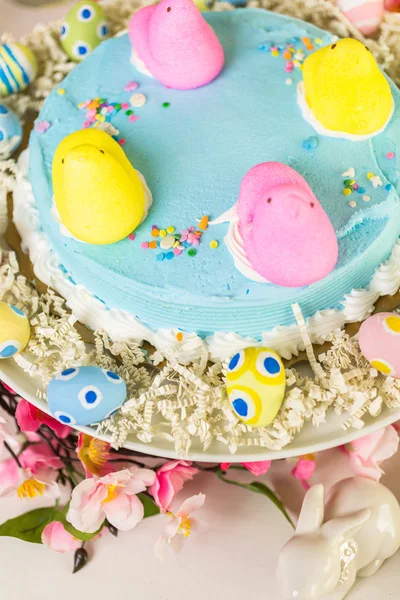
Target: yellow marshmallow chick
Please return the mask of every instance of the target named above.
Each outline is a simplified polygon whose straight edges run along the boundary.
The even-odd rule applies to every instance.
[[[59,145],[54,156],[52,170],[54,200],[62,223],[77,239],[92,244],[112,244],[125,238],[141,223],[146,213],[146,204],[145,193],[141,179],[128,160],[120,145],[103,131],[96,129],[86,129],[69,135]]]
[[[313,116],[324,129],[356,136],[370,136],[381,131],[389,120],[393,112],[394,104],[389,84],[368,48],[355,39],[346,38],[316,51],[305,60],[303,67],[303,76],[305,99]]]

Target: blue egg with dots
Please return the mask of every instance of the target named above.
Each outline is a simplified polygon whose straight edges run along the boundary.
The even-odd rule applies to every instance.
[[[14,151],[19,147],[22,139],[22,127],[18,118],[9,107],[3,104],[0,104],[0,158],[9,158]]]
[[[51,414],[61,422],[70,425],[89,425],[97,423],[109,417],[119,409],[126,400],[127,392],[125,381],[115,372],[95,366],[69,367],[55,375],[48,386],[47,393],[49,407]]]

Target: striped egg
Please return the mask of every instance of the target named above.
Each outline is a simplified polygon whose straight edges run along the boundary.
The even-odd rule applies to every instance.
[[[384,12],[384,0],[338,0],[338,6],[353,25],[357,27],[362,34],[366,35],[370,35],[378,29],[382,20]]]
[[[48,403],[51,414],[61,422],[68,425],[88,425],[96,423],[110,416],[123,404],[126,399],[127,391],[125,381],[112,371],[94,366],[84,366],[64,369],[51,380],[47,390]]]
[[[28,343],[30,336],[30,324],[28,319],[20,309],[12,305],[5,302],[0,302],[0,359],[8,359],[24,349]]]
[[[8,158],[20,145],[22,137],[22,129],[21,124],[17,116],[6,106],[0,103],[0,158]]]
[[[36,59],[32,51],[27,47],[18,43],[0,44],[0,96],[6,97],[11,94],[20,92],[27,88],[34,79],[37,73],[37,64]]]
[[[233,409],[240,420],[254,427],[264,427],[273,421],[279,410],[284,398],[286,382],[284,366],[279,356],[272,349],[262,348],[247,348],[236,353],[230,360],[226,377],[226,383],[227,393]]]
[[[400,315],[396,313],[378,313],[366,319],[361,326],[359,333],[359,341],[360,349],[365,358],[370,362],[371,366],[375,368],[382,373],[396,378],[400,378]]]

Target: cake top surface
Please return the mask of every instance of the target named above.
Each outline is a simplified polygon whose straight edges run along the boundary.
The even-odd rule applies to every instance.
[[[45,133],[34,131],[31,138],[30,177],[38,206],[42,225],[62,263],[77,281],[87,284],[108,304],[130,310],[133,298],[143,293],[152,298],[184,308],[207,306],[211,308],[229,300],[231,306],[273,305],[297,301],[312,288],[314,295],[328,285],[335,288],[335,295],[324,308],[334,308],[346,292],[353,262],[371,247],[399,209],[397,191],[397,158],[388,158],[389,153],[396,154],[396,140],[400,139],[400,112],[397,87],[391,84],[396,106],[391,122],[383,133],[371,139],[355,142],[321,136],[303,119],[296,97],[296,87],[301,78],[301,69],[286,74],[283,50],[289,42],[305,56],[311,52],[301,39],[306,38],[316,47],[332,43],[332,36],[307,23],[257,9],[246,9],[217,13],[205,13],[204,17],[215,31],[224,49],[225,63],[222,73],[208,85],[194,90],[182,91],[165,88],[161,83],[139,72],[130,64],[131,44],[126,34],[105,42],[59,85],[65,93],[52,92],[37,119],[51,124]],[[164,230],[171,226],[179,233],[192,226],[196,229],[202,216],[207,215],[212,220],[231,208],[237,200],[242,179],[250,168],[264,161],[277,161],[291,166],[306,180],[331,220],[339,242],[339,257],[335,269],[327,278],[302,290],[251,281],[236,269],[231,255],[223,242],[228,225],[209,225],[193,257],[186,251],[170,260],[158,260],[159,249],[142,249],[142,242],[152,242],[152,225]],[[84,127],[85,111],[78,106],[87,100],[100,97],[108,103],[128,104],[133,93],[144,93],[147,102],[130,116],[122,108],[110,121],[126,142],[123,148],[132,165],[144,176],[153,196],[153,203],[147,218],[135,231],[135,238],[104,246],[85,244],[62,235],[51,213],[52,197],[51,165],[56,148],[65,136]],[[355,190],[350,197],[343,195],[343,173],[355,168],[355,178],[368,200]],[[170,322],[160,311],[155,326],[186,326],[184,322]],[[373,268],[370,264],[353,287],[365,286]],[[380,177],[383,185],[375,188],[367,176],[372,173]],[[279,316],[271,311],[275,324],[285,324],[288,312]],[[278,57],[266,49],[271,45],[281,47]],[[125,89],[132,80],[138,84],[137,90]],[[220,329],[230,331],[231,324],[221,322]],[[209,244],[213,239],[220,243],[214,250]]]

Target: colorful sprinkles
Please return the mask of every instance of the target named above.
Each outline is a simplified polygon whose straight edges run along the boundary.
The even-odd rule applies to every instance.
[[[351,167],[342,174],[342,177],[347,177],[343,182],[342,194],[349,197],[354,191],[361,196],[364,202],[371,202],[371,196],[366,193],[367,191],[365,187],[356,182],[355,168]],[[365,176],[372,185],[374,189],[383,186],[383,183],[380,176],[371,171],[368,171]],[[355,208],[357,204],[356,200],[352,200],[348,203],[351,208]],[[383,188],[389,192],[392,188],[392,184],[388,183]]]
[[[202,234],[207,230],[209,220],[208,216],[204,216],[200,219],[197,230],[193,225],[181,232],[177,232],[175,227],[171,225],[160,229],[157,225],[152,225],[151,233],[152,241],[145,241],[141,243],[141,248],[145,250],[150,249],[157,249],[161,251],[156,254],[156,261],[172,260],[176,256],[178,256],[187,251],[188,256],[193,257],[197,254],[196,248],[200,245]],[[217,240],[213,240],[209,243],[211,248],[217,248],[219,244]]]
[[[124,88],[124,91],[128,92],[136,90],[138,87],[138,83],[134,81],[131,81],[127,83]]]
[[[133,113],[128,102],[113,102],[109,103],[105,98],[96,97],[85,101],[78,104],[78,108],[85,111],[85,119],[83,127],[85,128],[94,127],[98,127],[102,123],[109,123],[114,116],[118,114],[123,109],[130,122],[132,122],[140,118],[133,114]],[[127,141],[125,140],[118,142],[122,145]]]
[[[46,132],[51,127],[51,123],[48,121],[39,121],[35,123],[35,129],[38,133],[42,134]]]
[[[307,52],[310,53],[315,49],[315,45],[322,45],[323,42],[321,38],[317,38],[312,42],[310,38],[306,37],[299,38],[297,37],[293,37],[287,40],[286,44],[280,44],[269,41],[264,42],[258,46],[258,49],[265,52],[269,52],[272,57],[283,57],[285,62],[284,67],[285,72],[289,74],[293,72],[295,69],[302,70],[304,61],[307,56]],[[285,83],[289,85],[293,83],[293,80],[287,79]]]

